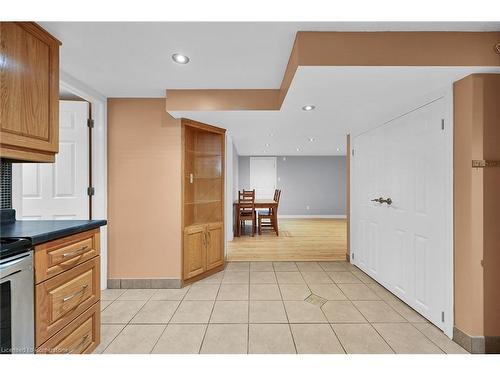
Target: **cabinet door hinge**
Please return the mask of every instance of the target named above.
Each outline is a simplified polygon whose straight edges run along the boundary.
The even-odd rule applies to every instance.
[[[93,187],[88,187],[87,191],[87,195],[90,196],[96,195],[95,194],[95,188]]]
[[[88,119],[87,120],[87,126],[90,128],[94,128],[94,120],[90,118]]]

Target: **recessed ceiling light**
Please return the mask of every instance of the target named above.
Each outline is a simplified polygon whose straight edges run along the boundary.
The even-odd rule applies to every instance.
[[[337,148],[337,152],[341,151],[340,150],[340,148]]]
[[[268,147],[271,145],[268,143],[266,143],[265,146]]]
[[[312,137],[310,137],[309,140],[310,142],[314,142],[316,140]]]
[[[186,64],[190,61],[189,57],[186,56],[178,53],[176,53],[172,55],[172,57],[173,61],[179,64]]]
[[[306,105],[302,107],[302,110],[306,111],[310,111],[315,109],[316,107],[313,105]]]
[[[300,148],[298,147],[297,146],[296,151],[300,151]]]
[[[274,133],[270,133],[269,136],[272,137],[274,136]]]

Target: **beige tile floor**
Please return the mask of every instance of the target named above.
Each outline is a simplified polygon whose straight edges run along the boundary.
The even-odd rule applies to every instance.
[[[428,353],[468,353],[421,316],[356,267],[344,262],[233,262],[227,264],[226,270],[182,289],[159,289],[103,290],[101,303],[102,315],[101,344],[94,353],[236,353]]]

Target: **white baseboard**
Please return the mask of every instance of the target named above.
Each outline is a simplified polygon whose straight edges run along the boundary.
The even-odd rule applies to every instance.
[[[340,219],[345,219],[348,217],[345,215],[278,215],[278,218],[287,219],[312,219],[321,218]]]

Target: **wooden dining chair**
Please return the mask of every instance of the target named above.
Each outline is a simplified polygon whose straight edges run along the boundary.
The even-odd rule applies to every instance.
[[[238,215],[238,224],[244,233],[245,225],[246,221],[252,221],[252,238],[255,234],[257,225],[257,216],[255,208],[255,190],[244,190],[239,192],[239,199],[238,203],[239,208]]]
[[[281,193],[281,190],[276,189],[274,195],[274,201],[276,202],[276,206],[271,208],[267,211],[259,211],[258,216],[258,233],[262,235],[262,228],[269,228],[275,231],[277,236],[279,236],[278,219],[278,210]]]

